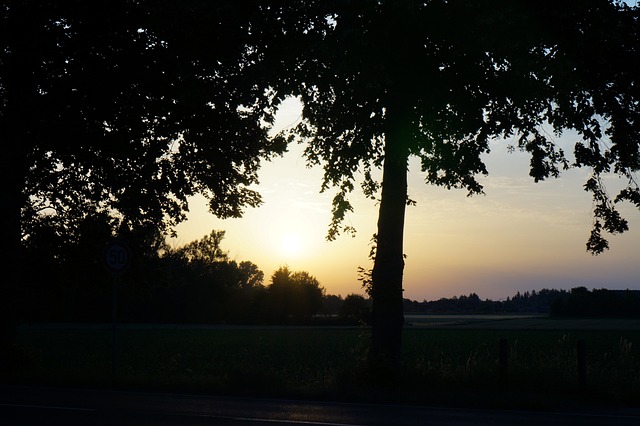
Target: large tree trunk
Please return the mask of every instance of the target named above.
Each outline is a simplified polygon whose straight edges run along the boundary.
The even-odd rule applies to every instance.
[[[373,369],[394,370],[400,365],[402,329],[404,323],[403,310],[403,292],[402,285],[404,264],[403,243],[404,218],[407,201],[407,174],[408,150],[406,136],[403,131],[402,123],[404,118],[400,108],[389,107],[387,111],[386,123],[387,121],[381,200],[379,210],[376,253],[372,275],[371,293],[373,301],[372,324],[372,339],[370,351],[370,358]]]

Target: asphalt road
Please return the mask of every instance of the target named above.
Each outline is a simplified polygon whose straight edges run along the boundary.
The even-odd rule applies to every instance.
[[[588,425],[598,425],[635,426],[640,425],[640,409],[634,409],[551,412],[539,412],[444,408],[375,404],[354,404],[288,400],[237,398],[176,394],[11,386],[0,386],[0,425],[12,426],[25,425],[129,425],[142,426],[205,425],[236,426],[241,425],[262,426],[297,425],[338,426],[366,426],[389,425],[395,426],[432,425],[458,426],[477,425],[557,426]]]

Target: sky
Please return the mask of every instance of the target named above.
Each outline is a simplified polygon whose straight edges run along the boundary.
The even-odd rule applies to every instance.
[[[573,170],[563,173],[560,178],[536,183],[528,176],[529,155],[521,152],[509,153],[506,147],[515,140],[496,140],[491,143],[491,153],[483,156],[490,175],[479,179],[487,194],[468,197],[465,190],[449,190],[425,184],[416,157],[409,161],[409,197],[417,202],[417,206],[409,206],[406,211],[404,250],[406,254],[404,276],[404,298],[421,301],[476,293],[482,299],[500,300],[520,292],[549,288],[566,289],[577,287],[619,289],[640,289],[640,212],[628,203],[620,205],[620,212],[629,222],[630,230],[621,235],[609,236],[610,250],[597,256],[586,253],[586,244],[592,225],[592,198],[582,187],[588,175],[588,170]],[[357,228],[356,236],[343,235],[330,242],[325,239],[331,218],[331,201],[335,192],[319,193],[323,171],[320,167],[307,168],[302,145],[293,144],[284,156],[264,163],[259,173],[260,184],[255,187],[263,196],[263,206],[246,210],[243,218],[221,220],[208,213],[206,201],[201,195],[191,198],[188,219],[176,228],[178,236],[169,243],[179,246],[209,234],[213,229],[226,231],[222,246],[233,260],[254,262],[265,274],[265,285],[276,269],[284,265],[295,271],[306,271],[317,278],[328,294],[345,296],[352,293],[364,294],[357,272],[358,267],[370,268],[372,264],[368,258],[371,238],[376,230],[378,205],[356,189],[350,197],[355,211],[347,216],[347,223]],[[274,129],[293,125],[300,116],[300,105],[294,98],[283,102]],[[566,134],[555,140],[569,154],[576,139],[576,135]],[[622,183],[616,176],[605,179],[612,192]]]

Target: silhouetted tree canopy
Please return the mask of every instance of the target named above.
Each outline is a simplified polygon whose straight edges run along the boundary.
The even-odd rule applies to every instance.
[[[557,298],[551,306],[551,315],[563,317],[630,318],[640,318],[640,291],[635,290],[620,290],[594,289],[591,291],[584,287],[576,287],[563,297]]]
[[[221,246],[225,231],[214,230],[201,239],[176,248],[167,245],[163,235],[156,228],[153,234],[130,233],[126,236],[128,241],[135,241],[134,261],[119,280],[119,320],[124,322],[201,323],[234,322],[263,322],[267,320],[261,308],[266,299],[266,289],[263,284],[264,274],[253,262],[230,260]],[[21,276],[18,317],[23,321],[34,322],[62,321],[67,322],[107,322],[111,320],[111,281],[100,258],[95,255],[104,249],[105,232],[110,232],[99,220],[89,219],[81,225],[77,240],[69,240],[43,225],[26,243],[27,267]]]
[[[325,172],[321,190],[337,187],[328,239],[352,228],[342,225],[345,214],[353,209],[347,198],[361,176],[364,194],[380,200],[375,259],[371,277],[373,305],[372,354],[384,364],[399,363],[402,324],[403,220],[406,205],[412,203],[407,193],[408,157],[418,156],[427,183],[450,188],[465,188],[470,195],[484,192],[476,176],[488,173],[480,155],[489,153],[489,140],[515,138],[516,147],[531,154],[530,173],[535,182],[557,176],[568,167],[588,167],[592,172],[584,187],[594,195],[594,223],[586,248],[595,254],[609,248],[602,231],[614,234],[627,230],[627,223],[614,207],[618,201],[629,201],[640,208],[640,192],[634,175],[640,167],[639,36],[638,10],[613,1],[425,1],[333,2],[319,1],[308,2],[305,16],[290,15],[291,52],[287,57],[290,73],[275,84],[277,96],[298,95],[303,103],[303,121],[288,134],[306,143],[305,154],[310,164],[322,164]],[[601,179],[610,172],[621,176],[627,184],[612,200]],[[554,141],[566,129],[580,135],[570,157]],[[382,183],[372,180],[372,169],[383,168]]]
[[[111,283],[101,255],[110,236],[109,218],[105,215],[87,216],[78,226],[72,237],[62,232],[56,223],[50,223],[54,216],[45,215],[39,218],[38,226],[34,227],[30,238],[25,241],[25,254],[24,269],[20,271],[19,299],[13,301],[20,321],[111,321]],[[122,280],[124,300],[132,293],[137,297],[147,297],[158,287],[162,287],[166,282],[162,262],[158,254],[168,249],[164,236],[156,227],[139,227],[122,234],[131,244],[131,255],[134,259]]]
[[[546,289],[540,290],[526,291],[522,293],[518,292],[513,296],[498,300],[485,299],[481,300],[478,295],[474,293],[435,300],[425,300],[421,302],[405,299],[403,303],[404,313],[433,314],[490,314],[513,313],[533,313],[546,314],[550,313],[552,305],[559,300],[563,300],[568,294],[566,290]]]
[[[278,322],[287,322],[292,320],[299,321],[304,319],[308,320],[321,309],[323,301],[324,289],[315,277],[304,271],[293,272],[288,267],[284,266],[275,271],[271,277],[271,282],[268,287],[268,301],[269,311],[273,319]]]
[[[66,2],[10,2],[3,9],[5,32],[2,62],[3,134],[12,136],[24,156],[16,164],[22,187],[23,234],[28,234],[30,223],[43,211],[71,221],[90,213],[106,212],[117,222],[123,221],[132,227],[148,221],[161,229],[184,219],[188,196],[200,191],[209,198],[211,211],[223,218],[239,216],[245,206],[257,206],[261,197],[247,186],[257,182],[256,172],[261,159],[283,150],[266,136],[274,109],[253,68],[261,59],[251,44],[249,24],[259,11],[254,3],[188,1],[183,3],[134,0],[103,3],[74,1]]]
[[[31,238],[42,221],[56,222],[58,232],[75,239],[87,217],[99,217],[112,233],[125,233],[137,228],[154,227],[165,233],[186,217],[188,197],[198,192],[208,197],[210,210],[220,217],[239,217],[246,207],[260,205],[260,195],[249,186],[256,183],[260,161],[284,150],[284,146],[266,136],[275,109],[257,66],[262,58],[252,40],[251,22],[263,19],[260,2],[208,1],[121,0],[111,2],[6,0],[0,6],[0,133],[9,150],[0,177],[5,189],[1,201],[5,219],[1,228],[3,240],[8,242],[6,264],[13,266],[2,289],[2,344],[6,343],[13,323],[13,300],[23,263],[20,242]]]
[[[187,244],[175,250],[175,254],[188,262],[212,263],[224,261],[228,261],[228,254],[221,249],[221,243],[226,231],[213,230],[210,234],[200,239]]]
[[[363,296],[358,294],[348,294],[345,298],[340,308],[339,315],[342,317],[357,323],[367,323],[370,321],[371,311],[371,302]]]
[[[346,2],[174,1],[63,2],[27,1],[3,2],[0,12],[3,49],[0,53],[0,131],[11,150],[11,167],[0,167],[6,191],[2,206],[9,216],[2,229],[10,254],[3,259],[11,265],[22,265],[20,240],[28,240],[43,221],[56,222],[58,232],[78,236],[86,219],[95,217],[112,232],[152,236],[151,226],[164,232],[184,218],[188,196],[201,192],[209,198],[211,211],[221,217],[238,217],[245,207],[259,205],[259,195],[248,186],[257,182],[259,160],[283,151],[285,140],[302,139],[308,163],[324,165],[323,190],[337,186],[328,238],[351,229],[342,221],[352,208],[347,197],[361,177],[364,194],[381,200],[371,280],[373,338],[372,355],[383,363],[399,363],[401,340],[404,211],[411,202],[407,192],[407,158],[418,156],[427,183],[482,194],[478,176],[488,173],[480,155],[489,153],[489,140],[515,138],[516,147],[531,154],[530,175],[537,181],[558,176],[565,167],[588,167],[592,172],[584,187],[594,195],[594,225],[586,249],[597,254],[609,248],[602,232],[619,233],[628,228],[614,204],[626,200],[640,207],[640,191],[634,175],[640,167],[639,34],[638,9],[611,0],[577,1],[410,1]],[[303,121],[287,135],[269,139],[266,133],[278,103],[288,96],[299,96],[303,103]],[[566,129],[579,134],[572,155],[566,155],[553,140]],[[602,182],[608,172],[623,177],[624,187],[611,198]],[[3,315],[11,316],[12,285],[2,287]],[[372,170],[382,168],[382,182],[373,180]],[[18,281],[18,274],[10,271],[9,284]]]

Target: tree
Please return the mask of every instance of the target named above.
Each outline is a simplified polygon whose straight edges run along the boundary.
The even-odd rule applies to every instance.
[[[408,157],[419,156],[427,184],[466,189],[470,195],[484,192],[476,176],[488,173],[480,155],[489,152],[489,140],[515,136],[518,148],[531,154],[530,175],[536,181],[558,176],[563,168],[588,167],[593,173],[584,186],[594,197],[594,224],[586,249],[597,254],[609,247],[601,232],[618,233],[627,230],[627,222],[619,215],[600,178],[610,171],[625,178],[627,183],[613,201],[629,201],[640,208],[640,192],[634,175],[640,167],[640,84],[637,69],[640,64],[638,9],[607,0],[589,2],[435,1],[308,2],[302,18],[293,8],[289,15],[290,54],[284,59],[292,73],[275,84],[276,99],[291,95],[300,97],[303,104],[303,120],[287,137],[305,142],[308,163],[324,165],[322,191],[337,186],[328,238],[352,229],[342,224],[346,213],[353,209],[347,198],[361,175],[364,194],[380,200],[375,252],[370,291],[373,301],[371,359],[375,366],[399,366],[403,318],[402,311],[403,239],[405,206],[413,203],[407,193]],[[575,145],[573,162],[554,143],[553,139],[541,126],[551,126],[556,135],[569,128],[583,137]],[[382,183],[373,180],[372,169],[382,168]]]
[[[329,316],[338,315],[341,307],[344,302],[343,298],[339,295],[325,294],[322,307],[319,313],[325,316]]]
[[[272,319],[278,322],[282,322],[308,320],[321,309],[324,295],[324,290],[320,285],[317,279],[305,271],[293,272],[287,267],[283,266],[273,273],[271,279],[271,283],[268,287],[269,305],[269,309]]]
[[[212,230],[209,235],[180,247],[167,249],[162,255],[161,260],[171,271],[168,285],[174,293],[180,294],[179,300],[169,302],[173,304],[182,303],[183,310],[173,308],[176,316],[193,320],[202,322],[237,321],[245,322],[257,318],[258,305],[265,289],[263,285],[264,274],[253,262],[230,260],[227,253],[220,247],[226,231]]]
[[[239,217],[245,207],[260,205],[260,195],[248,187],[256,182],[260,160],[283,151],[284,147],[266,136],[274,111],[260,73],[254,74],[261,59],[251,41],[251,21],[263,19],[258,2],[206,1],[173,2],[169,1],[125,0],[107,3],[75,1],[63,2],[26,0],[1,2],[0,11],[2,48],[0,52],[0,133],[10,154],[0,177],[5,189],[1,202],[7,216],[1,228],[3,239],[8,245],[5,270],[11,272],[2,287],[3,343],[7,342],[15,319],[13,304],[23,262],[21,243],[29,238],[42,215],[55,217],[70,238],[87,216],[107,214],[111,231],[153,226],[167,232],[186,216],[188,196],[199,192],[208,197],[211,211],[221,217]]]
[[[214,228],[209,235],[187,244],[186,245],[175,250],[175,254],[180,257],[185,259],[187,262],[196,263],[210,264],[218,262],[226,262],[228,259],[228,254],[221,249],[221,242],[225,235],[225,231],[216,231]]]
[[[239,282],[239,287],[244,290],[257,288],[263,286],[264,278],[264,273],[259,269],[257,265],[249,261],[241,261],[238,266]]]
[[[348,294],[345,298],[340,309],[340,316],[349,320],[360,323],[361,322],[367,323],[370,321],[371,311],[370,301],[367,300],[364,296],[357,294]]]

